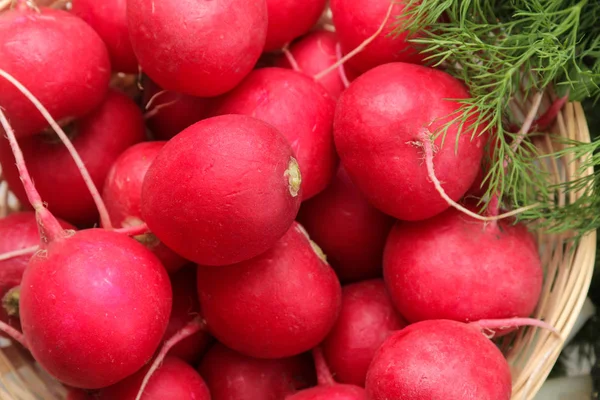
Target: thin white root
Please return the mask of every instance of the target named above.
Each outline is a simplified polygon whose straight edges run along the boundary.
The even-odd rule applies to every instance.
[[[282,47],[282,51],[293,70],[298,72],[302,72],[295,58],[289,49],[289,43],[287,43]]]
[[[0,254],[0,261],[3,261],[11,259],[17,257],[21,256],[35,253],[39,248],[39,247],[40,246],[37,245],[29,247],[26,248]]]
[[[344,64],[340,64],[338,68],[338,72],[344,86],[346,88],[350,87],[350,83],[345,72]],[[340,42],[336,43],[336,57],[339,61],[342,57],[341,47]]]
[[[148,102],[145,107],[145,110],[149,110],[156,99],[162,95],[168,93],[168,91],[166,90],[161,90],[153,95]]]

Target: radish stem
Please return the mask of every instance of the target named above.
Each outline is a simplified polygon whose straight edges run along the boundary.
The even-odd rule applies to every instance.
[[[324,357],[321,347],[315,347],[312,351],[316,371],[317,375],[317,379],[318,385],[328,386],[336,384]]]

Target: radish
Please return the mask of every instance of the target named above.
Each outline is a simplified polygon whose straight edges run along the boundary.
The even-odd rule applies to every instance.
[[[259,359],[245,356],[230,349],[217,342],[203,358],[199,367],[199,372],[204,378],[210,390],[212,400],[280,400],[300,389],[310,386],[315,380],[313,368],[309,358],[302,355],[288,358],[274,359]]]
[[[407,18],[389,18],[390,10],[390,5],[394,4],[390,11],[392,16],[401,16],[407,6],[408,0],[403,0],[391,2],[387,0],[331,0],[330,4],[333,22],[343,53],[349,53],[376,32],[387,17],[387,21],[381,33],[360,52],[347,61],[348,65],[354,70],[361,73],[382,64],[399,61],[419,64],[423,63],[423,57],[413,43],[408,43],[408,33],[404,32],[397,35],[391,33]]]
[[[352,180],[374,206],[386,213],[402,220],[419,220],[429,218],[449,208],[449,202],[439,194],[423,162],[423,142],[430,141],[429,135],[437,132],[454,117],[461,103],[448,99],[461,99],[470,97],[467,91],[459,81],[442,71],[407,63],[392,63],[379,66],[358,77],[340,97],[335,114],[334,131],[335,144],[342,163]],[[437,151],[433,160],[437,177],[442,183],[447,196],[454,200],[461,198],[472,184],[479,170],[487,134],[479,131],[474,131],[473,118],[468,118],[459,137],[460,120],[452,123],[443,135],[438,135],[434,142]]]
[[[340,314],[334,327],[322,344],[323,354],[337,381],[364,387],[368,367],[371,362],[376,351],[386,338],[394,332],[403,328],[406,324],[395,310],[385,288],[384,282],[380,279],[376,279],[352,284],[342,288],[342,306]]]
[[[244,81],[235,89],[221,98],[214,106],[213,111],[214,115],[231,114],[244,114],[260,119],[274,126],[289,140],[296,155],[302,175],[302,186],[303,200],[310,198],[325,188],[334,175],[337,161],[333,140],[332,128],[335,103],[325,90],[309,78],[300,73],[280,68],[263,68],[250,73]]]
[[[110,57],[110,62],[114,71],[133,74],[138,72],[138,63],[132,48],[127,27],[126,0],[106,0],[102,1],[88,0],[73,0],[72,5],[71,12],[85,21],[95,30],[105,43]]]
[[[127,12],[128,26],[134,51],[144,72],[162,88],[200,97],[208,97],[222,94],[232,89],[252,70],[264,47],[267,30],[267,7],[266,0],[220,0],[208,2],[200,2],[192,0],[167,0],[158,2],[153,0],[127,0]]]
[[[315,197],[303,203],[298,216],[298,221],[302,223],[312,238],[323,250],[327,256],[328,262],[332,265],[341,281],[346,282],[362,280],[381,276],[381,270],[383,251],[387,236],[394,222],[392,218],[382,213],[369,204],[362,194],[353,184],[344,169],[340,166],[333,181],[325,190]]]
[[[287,43],[309,31],[318,21],[326,5],[326,0],[267,0],[268,20],[268,26],[265,47],[265,51],[270,51],[279,49]]]
[[[292,68],[311,76],[323,71],[332,65],[337,62],[336,46],[339,44],[335,33],[325,30],[318,30],[307,35],[291,45],[289,51],[291,58],[281,56],[277,61],[277,66],[285,68]],[[332,71],[320,79],[318,83],[322,85],[334,99],[338,98],[345,88],[344,83],[338,71]],[[296,65],[292,65],[295,61]]]
[[[366,383],[366,391],[370,400],[385,400],[389,399],[418,400],[443,399],[452,400],[510,400],[512,390],[509,366],[498,348],[475,327],[459,322],[443,320],[433,320],[413,324],[389,337],[378,350],[369,368]]]
[[[105,45],[93,29],[82,20],[64,11],[47,8],[31,9],[22,1],[13,9],[0,14],[0,69],[11,74],[31,90],[57,120],[68,120],[81,117],[90,112],[101,103],[106,94],[110,77],[110,62]],[[3,79],[0,79],[0,105],[12,122],[14,131],[19,138],[37,133],[46,127],[47,123],[28,100],[16,89]],[[60,62],[56,62],[59,53]]]
[[[140,400],[211,400],[211,396],[205,382],[202,378],[193,368],[183,361],[175,357],[166,357],[161,366],[154,374],[148,383]],[[134,400],[148,367],[145,367],[132,376],[114,385],[104,389],[99,393],[98,400]]]
[[[148,110],[145,115],[146,124],[151,131],[154,137],[159,140],[168,140],[186,128],[206,117],[208,115],[209,99],[205,98],[191,96],[176,92],[163,90],[150,80],[146,78],[144,84],[144,95],[143,104]]]
[[[92,397],[88,395],[85,391],[76,389],[72,389],[68,391],[67,395],[66,400],[90,400],[93,398]]]
[[[501,220],[492,225],[476,220],[455,209],[450,209],[436,217],[416,223],[398,223],[392,230],[387,241],[384,258],[384,278],[391,297],[398,311],[410,322],[434,319],[447,319],[465,322],[478,320],[529,316],[533,312],[541,293],[543,272],[535,240],[524,225],[507,220]]]
[[[166,142],[143,142],[134,145],[123,152],[113,164],[106,178],[102,195],[113,225],[117,227],[129,227],[143,224],[141,213],[141,197],[143,180],[148,169]],[[136,238],[143,244],[151,250],[161,261],[168,272],[175,272],[188,262],[175,253],[157,239],[155,235],[148,233]]]
[[[199,313],[199,307],[198,296],[196,286],[196,266],[189,266],[181,270],[171,276],[171,283],[173,291],[173,300],[169,323],[165,332],[163,340],[167,340],[174,335],[192,321]],[[172,347],[168,354],[180,358],[187,362],[192,363],[196,362],[207,348],[211,341],[211,337],[206,330],[199,330],[199,331],[183,339]]]
[[[23,334],[0,321],[0,328],[26,347],[43,368],[59,380],[72,387],[94,389],[112,384],[135,372],[147,362],[157,348],[167,326],[171,304],[171,288],[167,274],[157,258],[142,245],[120,233],[97,229],[92,229],[76,232],[63,230],[59,223],[44,206],[28,171],[16,138],[4,114],[0,108],[0,122],[8,137],[30,204],[35,210],[41,238],[40,249],[29,261],[22,278],[19,310]]]
[[[363,388],[358,386],[345,384],[337,384],[334,380],[328,367],[324,359],[320,348],[315,348],[313,351],[318,380],[318,386],[301,391],[293,395],[286,397],[286,400],[367,400],[366,392]]]
[[[247,116],[227,115],[203,120],[186,129],[167,143],[152,164],[145,177],[142,193],[142,215],[152,232],[169,247],[185,258],[204,265],[225,265],[249,259],[266,251],[287,231],[296,216],[301,198],[299,169],[290,145],[276,129],[265,123]]]
[[[200,266],[198,270],[198,290],[201,309],[210,331],[220,342],[233,349],[249,356],[260,358],[278,358],[296,355],[311,349],[323,340],[333,326],[341,307],[341,288],[334,272],[325,261],[319,248],[312,242],[299,224],[295,223],[285,235],[266,253],[247,261],[217,269]]]
[[[50,210],[58,216],[72,223],[79,225],[93,224],[98,218],[98,213],[93,199],[80,173],[64,145],[53,136],[37,135],[19,141],[32,176],[35,180],[37,188],[47,203]],[[74,121],[70,128],[73,144],[83,160],[96,185],[102,185],[114,160],[125,150],[132,145],[144,139],[144,127],[141,113],[133,101],[120,92],[111,90],[102,105],[84,118]],[[6,141],[0,147],[0,163],[4,169],[4,176],[11,189],[22,202],[26,202],[27,194],[20,180],[11,150]]]

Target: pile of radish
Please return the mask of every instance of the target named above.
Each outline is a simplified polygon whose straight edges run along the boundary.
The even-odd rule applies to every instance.
[[[526,226],[502,218],[497,209],[480,216],[472,195],[465,197],[479,175],[486,145],[494,136],[472,124],[451,124],[444,137],[435,134],[459,108],[457,100],[470,96],[463,84],[442,70],[431,68],[405,35],[389,36],[405,3],[382,0],[226,0],[72,0],[64,10],[35,5],[35,1],[16,0],[0,13],[0,158],[2,175],[24,210],[0,220],[0,326],[2,334],[21,344],[49,374],[69,388],[69,399],[152,400],[427,400],[508,400],[511,395],[510,367],[493,340],[525,325],[553,329],[532,316],[541,294],[543,273],[535,239]],[[126,92],[115,82],[131,74],[135,89]],[[321,22],[327,5],[334,25]]]

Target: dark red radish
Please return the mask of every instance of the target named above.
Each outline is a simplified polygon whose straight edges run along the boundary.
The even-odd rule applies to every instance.
[[[342,282],[357,281],[381,276],[383,252],[387,236],[394,223],[393,219],[373,207],[351,181],[344,169],[340,166],[335,177],[330,185],[318,195],[302,204],[298,218],[311,237],[323,250],[327,256],[327,260],[334,269]]]
[[[339,384],[335,382],[328,366],[326,363],[320,348],[314,348],[313,353],[318,381],[318,386],[300,391],[293,395],[286,397],[286,400],[367,400],[366,393],[362,387],[354,385],[343,384]]]
[[[274,127],[252,117],[237,115],[227,115],[202,120],[177,135],[164,146],[146,174],[142,192],[142,216],[152,232],[169,247],[185,258],[204,265],[225,265],[249,259],[268,250],[290,227],[298,211],[301,197],[299,168],[289,143]]]
[[[125,228],[143,224],[141,208],[141,197],[143,181],[148,169],[166,142],[158,141],[154,142],[144,142],[133,145],[123,152],[112,165],[104,183],[102,195],[113,226],[119,228]],[[151,250],[161,261],[169,273],[176,271],[185,265],[187,261],[168,248],[151,233],[136,237],[139,241]]]
[[[543,273],[535,239],[525,226],[510,220],[501,220],[493,224],[485,224],[453,208],[428,220],[411,223],[398,223],[392,230],[387,241],[384,258],[384,278],[391,297],[398,311],[410,322],[434,319],[447,319],[465,322],[483,319],[496,319],[529,316],[534,310],[541,292]]]
[[[12,75],[26,87],[45,105],[56,120],[69,120],[82,117],[98,106],[103,100],[107,92],[111,68],[107,50],[101,39],[87,23],[67,12],[48,8],[33,9],[20,2],[15,8],[0,14],[0,70]],[[38,133],[48,125],[46,121],[26,97],[2,77],[0,81],[0,104],[12,124],[17,137],[24,137]]]
[[[67,395],[66,400],[92,400],[92,397],[85,392],[85,391],[77,389],[72,389],[68,391]]]
[[[111,66],[113,71],[133,74],[138,72],[138,63],[131,44],[127,25],[126,0],[105,0],[101,1],[89,0],[73,0],[72,5],[71,12],[85,21],[95,30],[105,43],[110,57]]]
[[[162,88],[195,96],[206,97],[220,95],[234,88],[253,68],[264,48],[268,24],[266,0],[247,1],[243,0],[219,0],[211,2],[190,0],[168,0],[157,2],[153,0],[127,0],[127,11],[128,25],[133,48],[143,71]]]
[[[306,357],[305,354],[288,358],[272,359],[259,359],[246,356],[236,352],[219,343],[215,343],[202,359],[198,370],[204,378],[210,391],[212,400],[280,400],[300,389],[311,386],[315,381],[314,371],[310,357]]]
[[[364,387],[368,367],[371,362],[376,351],[380,346],[392,333],[405,327],[406,323],[400,316],[394,308],[385,287],[383,280],[378,279],[360,282],[348,285],[342,288],[342,306],[340,314],[332,330],[321,345],[325,359],[338,382],[351,384]]]
[[[53,134],[28,137],[19,141],[30,172],[36,183],[36,187],[44,199],[52,213],[72,223],[79,225],[93,224],[98,219],[98,212],[93,199],[73,159],[63,144]],[[111,90],[100,107],[85,117],[74,121],[70,128],[73,144],[84,162],[95,184],[101,188],[112,164],[122,152],[132,145],[143,140],[145,133],[141,112],[134,102],[122,93]],[[14,162],[14,158],[8,144],[5,140],[0,147],[0,163],[4,169],[4,176],[11,189],[22,202],[26,203],[27,197]]]
[[[343,165],[352,180],[365,195],[369,202],[382,211],[401,220],[420,220],[432,217],[448,208],[449,204],[438,192],[428,173],[424,157],[423,142],[455,118],[461,103],[450,99],[469,98],[469,93],[460,82],[445,72],[417,65],[404,63],[392,63],[377,67],[358,77],[340,97],[336,110],[334,126],[335,145]],[[461,121],[450,124],[444,135],[438,135],[434,140],[435,153],[433,159],[436,175],[447,195],[455,201],[461,198],[469,188],[477,175],[483,154],[487,133],[482,132],[471,123],[474,119],[469,118],[463,125],[459,136]]]
[[[154,83],[150,79],[146,78],[144,82],[144,93],[143,104],[147,110],[145,116],[146,124],[152,133],[154,138],[160,140],[168,140],[186,128],[206,117],[209,111],[210,99],[191,96],[176,92],[163,90]]]
[[[249,356],[260,358],[278,358],[296,355],[309,350],[321,342],[333,327],[341,306],[341,287],[334,272],[326,262],[319,248],[312,242],[299,224],[295,223],[288,231],[271,249],[259,256],[247,261],[217,269],[200,266],[198,270],[198,290],[201,309],[210,331],[220,342],[233,349]]]
[[[302,176],[302,200],[308,199],[324,189],[333,177],[337,163],[332,131],[335,103],[325,90],[310,78],[298,72],[280,68],[263,68],[251,72],[239,86],[218,100],[212,111],[215,115],[232,114],[242,114],[254,117],[273,125],[289,140],[296,155]]]
[[[308,32],[318,21],[326,5],[326,0],[267,0],[268,20],[268,26],[265,47],[265,51],[270,51],[279,49],[286,44]]]
[[[413,324],[389,337],[378,350],[369,368],[366,384],[366,390],[370,400],[400,399],[405,400],[429,400],[434,399],[457,400],[510,400],[512,391],[510,369],[500,350],[475,327],[459,322],[444,320],[433,320]]]
[[[336,47],[338,41],[335,33],[327,30],[318,30],[307,35],[291,45],[289,51],[296,63],[299,71],[311,76],[311,77],[325,70],[337,61]],[[345,88],[344,84],[337,69],[327,74],[317,81],[322,85],[334,99],[337,99]],[[287,57],[283,56],[277,62],[277,66],[288,68],[293,68]]]
[[[199,306],[196,281],[196,267],[192,265],[179,271],[171,276],[171,284],[173,291],[173,302],[168,325],[163,338],[166,341],[183,328],[199,315]],[[201,355],[207,348],[211,341],[211,337],[206,330],[201,330],[180,341],[171,348],[168,354],[181,359],[189,363],[193,363],[199,360]]]
[[[145,388],[140,400],[211,400],[211,396],[205,382],[202,378],[193,368],[183,361],[175,357],[168,356],[157,371],[155,372]],[[145,375],[149,368],[145,367],[133,375],[122,381],[99,392],[98,400],[135,400]]]
[[[360,45],[377,31],[385,20],[391,4],[390,0],[330,0],[333,23],[344,54],[349,53]],[[414,44],[408,42],[408,33],[392,34],[406,18],[396,18],[404,12],[408,2],[407,0],[394,1],[390,15],[381,33],[359,53],[346,62],[355,71],[364,72],[379,65],[394,62],[404,62],[422,64],[424,58]]]

